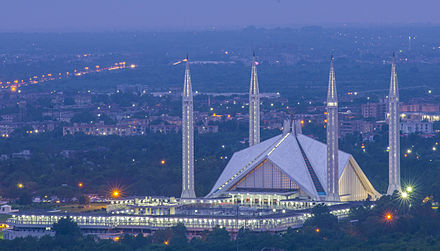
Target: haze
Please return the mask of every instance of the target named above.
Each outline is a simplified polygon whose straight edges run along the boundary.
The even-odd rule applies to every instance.
[[[49,0],[18,0],[16,1],[3,1],[0,16],[0,31],[8,31],[12,32],[21,31],[31,32],[40,31],[89,31],[112,30],[158,30],[171,29],[176,30],[218,28],[238,28],[250,25],[271,27],[278,26],[289,26],[313,24],[326,25],[357,24],[368,24],[379,25],[420,23],[427,24],[440,24],[440,16],[437,12],[440,8],[440,0],[423,0],[419,1],[403,0],[371,0],[367,1],[337,0],[333,1],[323,0],[297,1],[275,0],[226,0],[218,1],[196,0],[162,0],[158,1],[140,0],[79,0],[71,1]]]

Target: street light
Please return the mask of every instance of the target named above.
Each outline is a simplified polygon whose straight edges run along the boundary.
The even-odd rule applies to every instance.
[[[406,189],[407,192],[410,193],[413,191],[413,187],[411,186],[407,186]]]
[[[393,217],[394,216],[390,213],[388,213],[385,215],[385,219],[388,221],[391,221]]]
[[[112,197],[117,198],[120,196],[120,191],[116,189],[112,191]]]
[[[403,199],[407,199],[409,195],[408,194],[407,192],[403,191],[401,194],[401,198]]]

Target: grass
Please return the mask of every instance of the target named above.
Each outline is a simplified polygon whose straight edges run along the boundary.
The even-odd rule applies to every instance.
[[[11,215],[5,214],[0,214],[0,223],[2,223],[6,222],[7,219],[13,217]]]
[[[88,205],[75,204],[71,204],[61,205],[58,209],[64,212],[73,213],[78,213],[93,212],[98,210],[99,211],[106,208],[106,205],[109,203],[92,203]]]

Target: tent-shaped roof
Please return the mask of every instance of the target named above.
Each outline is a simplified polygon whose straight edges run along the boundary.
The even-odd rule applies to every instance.
[[[326,192],[327,184],[327,146],[323,143],[301,134],[296,135],[292,132],[283,135],[279,135],[235,153],[230,160],[207,197],[215,197],[220,196],[229,190],[235,184],[264,160],[269,160],[282,170],[294,182],[307,194],[312,198],[319,199],[319,195],[317,189],[320,184]],[[351,160],[356,169],[356,173],[365,184],[364,185],[373,193],[377,193],[371,185],[350,154],[339,151],[339,178]],[[317,175],[314,183],[312,175]],[[309,168],[307,165],[308,160],[310,164]]]

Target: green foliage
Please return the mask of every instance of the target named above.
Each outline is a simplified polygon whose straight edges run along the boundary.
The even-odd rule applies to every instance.
[[[330,213],[330,211],[328,207],[324,205],[319,204],[312,209],[312,213],[313,217],[307,219],[303,226],[307,226],[314,227],[316,228],[331,229],[337,228],[338,222],[338,221],[337,217]]]
[[[97,120],[97,117],[89,112],[83,112],[76,114],[72,117],[71,122],[74,123],[89,123],[93,122]]]
[[[63,218],[58,221],[58,222],[53,224],[53,231],[55,231],[55,236],[56,238],[69,239],[69,238],[74,240],[78,239],[82,236],[81,231],[76,223],[72,221],[68,216],[67,218]]]
[[[32,195],[27,191],[21,191],[19,197],[17,201],[16,200],[17,204],[22,205],[30,205],[32,202]]]
[[[78,202],[83,205],[87,205],[90,204],[90,197],[87,195],[84,194],[80,196],[79,195]]]
[[[23,133],[13,138],[0,139],[0,152],[10,155],[15,152],[19,152],[25,149],[30,150],[31,156],[30,160],[12,158],[1,162],[0,177],[3,181],[0,185],[0,195],[15,198],[19,197],[17,183],[22,183],[32,195],[41,197],[55,195],[61,198],[78,197],[82,194],[96,193],[102,195],[107,195],[109,187],[113,185],[123,186],[125,195],[146,195],[179,196],[181,191],[181,144],[175,144],[181,141],[181,134],[148,134],[144,136],[123,137],[113,136],[94,136],[80,135],[64,136],[57,130],[56,132],[31,135]],[[201,196],[206,195],[212,187],[233,153],[248,146],[239,142],[247,136],[247,129],[238,128],[231,131],[222,133],[222,137],[216,134],[195,135],[195,169],[196,195]],[[267,138],[280,131],[262,131],[262,138]],[[77,188],[79,181],[85,185],[81,188]],[[166,164],[162,165],[160,160],[166,160]]]

